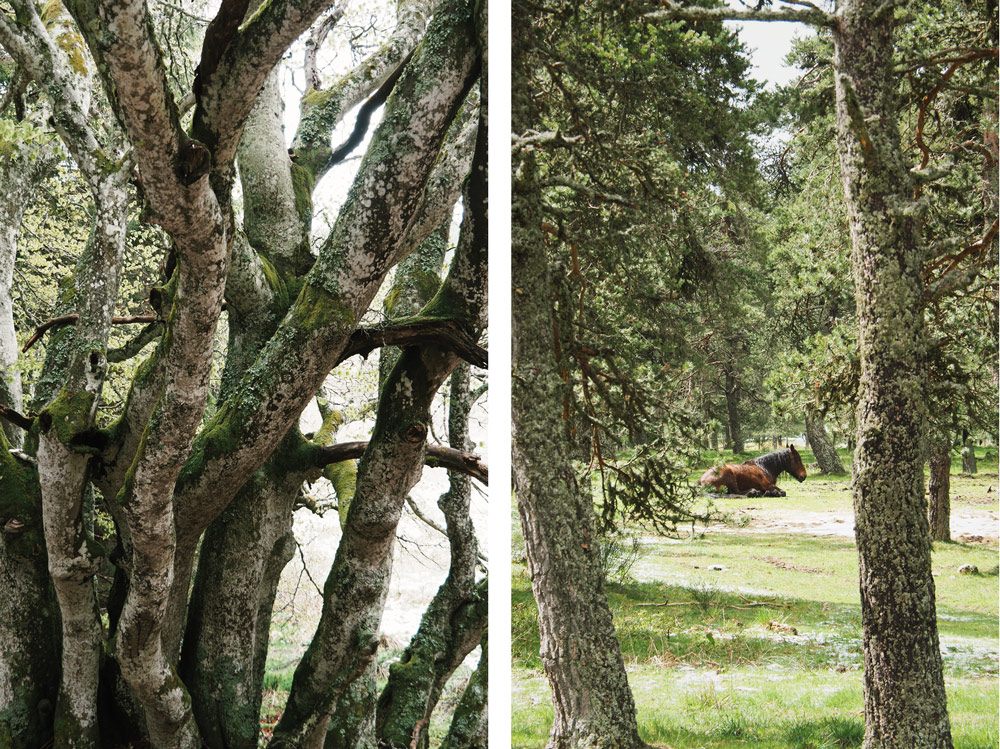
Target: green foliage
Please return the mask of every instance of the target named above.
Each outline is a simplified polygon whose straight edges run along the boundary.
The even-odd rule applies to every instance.
[[[559,341],[555,355],[570,387],[564,408],[568,440],[589,467],[601,471],[601,518],[606,528],[628,516],[668,527],[685,516],[691,493],[682,478],[704,409],[691,394],[691,382],[716,363],[698,350],[698,341],[715,333],[708,308],[746,288],[745,299],[762,286],[752,261],[735,271],[733,258],[761,255],[747,249],[753,242],[749,221],[739,205],[755,185],[756,169],[749,137],[759,127],[749,105],[759,88],[747,75],[749,64],[739,40],[720,23],[648,25],[641,16],[646,7],[599,2],[581,4],[554,2],[515,9],[532,23],[516,24],[514,61],[527,84],[514,90],[514,134],[555,131],[563,143],[531,145],[549,240],[547,250],[553,277],[553,321]],[[521,88],[538,93],[523,98]]]
[[[931,294],[926,312],[930,416],[935,439],[949,441],[964,431],[976,434],[995,432],[997,240],[989,228],[997,213],[997,175],[989,144],[995,142],[997,56],[982,51],[991,48],[989,15],[980,2],[914,5],[914,17],[899,30],[897,55],[903,104],[899,118],[910,167],[955,165],[945,176],[915,189],[923,210],[922,232],[927,252],[924,276]],[[831,42],[827,34],[798,41],[789,60],[803,71],[802,81],[764,97],[774,122],[795,133],[791,141],[766,159],[764,172],[774,195],[765,223],[775,280],[775,310],[781,344],[775,364],[765,379],[778,420],[808,409],[842,421],[852,419],[859,374],[854,309],[854,291],[848,263],[850,246],[837,158],[833,145]]]
[[[617,532],[613,532],[601,537],[600,554],[601,567],[605,580],[623,583],[630,578],[630,574],[641,554],[641,542],[638,536]]]

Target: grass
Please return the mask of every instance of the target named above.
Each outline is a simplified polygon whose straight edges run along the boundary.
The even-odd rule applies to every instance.
[[[760,747],[770,749],[820,749],[861,746],[863,736],[862,689],[858,672],[815,672],[748,667],[718,672],[710,671],[666,669],[650,665],[629,668],[629,677],[636,699],[640,733],[646,742],[675,749],[693,749],[703,747]],[[983,683],[978,679],[947,679],[948,699],[955,749],[996,749],[998,738],[996,722],[997,683]],[[512,731],[513,747],[535,747],[543,745],[553,717],[545,680],[533,672],[515,680],[513,702],[517,710]]]
[[[665,539],[643,534],[642,553],[629,581],[606,586],[637,706],[641,736],[652,744],[676,749],[702,747],[763,747],[813,749],[862,746],[861,630],[856,553],[852,536],[811,533],[810,521],[830,525],[832,517],[845,517],[847,531],[853,523],[847,477],[833,478],[815,475],[801,485],[785,477],[786,498],[738,498],[714,500],[729,515],[730,525],[700,529],[688,539]],[[997,704],[998,576],[996,543],[935,543],[933,558],[939,625],[953,734],[957,749],[993,749],[998,745]],[[543,746],[552,720],[551,700],[538,656],[537,616],[524,565],[515,564],[512,581],[513,746]],[[952,514],[981,513],[995,527],[998,512],[996,458],[973,477],[952,476]],[[957,569],[973,563],[982,575],[959,575]],[[795,533],[780,525],[792,515],[796,521]]]

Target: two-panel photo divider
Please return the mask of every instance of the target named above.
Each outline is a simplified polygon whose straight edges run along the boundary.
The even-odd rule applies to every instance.
[[[998,13],[994,0],[635,0],[0,0],[0,749],[424,749],[593,748],[992,749],[998,746]]]

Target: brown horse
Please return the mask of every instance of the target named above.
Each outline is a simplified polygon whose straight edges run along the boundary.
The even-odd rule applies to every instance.
[[[790,445],[785,449],[766,454],[740,464],[728,464],[707,470],[699,480],[700,485],[710,485],[718,489],[725,485],[728,494],[745,494],[749,496],[786,496],[785,492],[777,487],[776,479],[785,470],[801,482],[806,478],[806,470],[795,447]]]

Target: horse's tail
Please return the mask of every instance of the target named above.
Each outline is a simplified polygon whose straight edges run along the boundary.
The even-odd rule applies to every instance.
[[[711,484],[719,480],[720,476],[719,469],[714,467],[706,471],[699,480],[699,485],[704,485]]]

